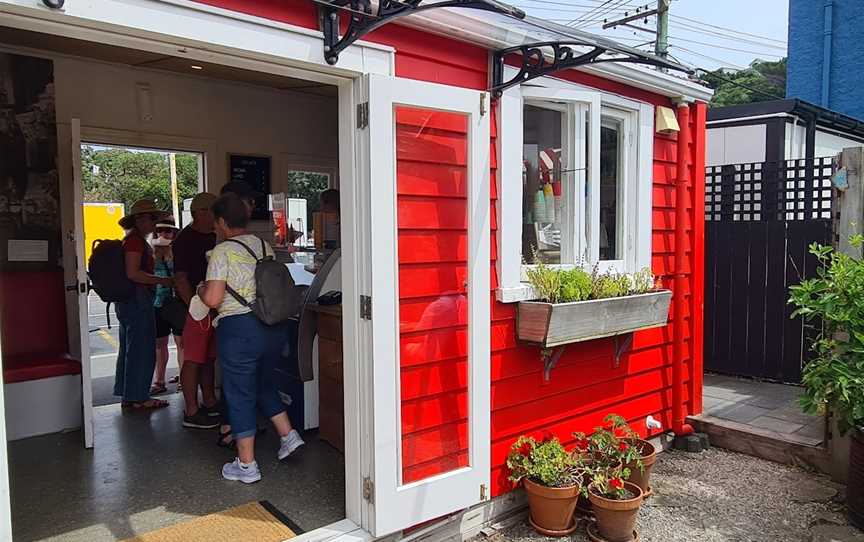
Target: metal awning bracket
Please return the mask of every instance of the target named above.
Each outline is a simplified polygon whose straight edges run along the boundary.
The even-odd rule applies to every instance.
[[[378,0],[377,8],[373,8],[372,0],[315,0],[319,5],[319,9],[321,28],[324,35],[324,56],[328,64],[336,65],[340,53],[353,43],[369,33],[398,18],[437,8],[470,8],[500,13],[521,19],[526,16],[522,10],[495,0],[443,0],[432,3],[421,0]],[[340,16],[344,11],[349,17],[345,35],[340,36]]]
[[[607,40],[579,39],[565,39],[567,40],[541,42],[525,44],[500,50],[495,53],[493,59],[493,79],[491,91],[496,98],[500,97],[505,90],[536,78],[552,74],[559,71],[576,67],[604,63],[629,63],[646,65],[686,72],[692,71],[681,65],[636,49],[622,46],[616,46]],[[507,56],[519,54],[522,60],[514,66],[519,70],[516,75],[505,81],[505,69]]]

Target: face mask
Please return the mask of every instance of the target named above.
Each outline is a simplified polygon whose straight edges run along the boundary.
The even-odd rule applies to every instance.
[[[165,246],[170,246],[172,241],[168,239],[160,237],[155,237],[157,238],[152,239],[151,243],[154,247],[158,246],[167,247]]]

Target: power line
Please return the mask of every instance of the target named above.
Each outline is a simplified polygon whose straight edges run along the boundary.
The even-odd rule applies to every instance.
[[[767,42],[754,40],[739,36],[735,36],[728,34],[700,28],[696,26],[692,26],[686,23],[672,21],[672,25],[683,31],[696,33],[708,36],[717,37],[725,40],[751,44],[763,47],[786,51],[788,47],[772,44]]]
[[[786,42],[779,40],[734,29],[711,24],[702,21],[678,15],[670,15],[674,19],[679,19],[700,25],[737,34],[748,36],[778,43],[786,46]]]
[[[783,58],[786,56],[781,54],[762,52],[729,47],[717,44],[704,42],[685,38],[670,36],[670,39],[680,41],[722,49],[737,52],[757,54],[779,58]]]
[[[594,15],[600,9],[617,0],[605,0],[601,5],[596,7],[590,11],[582,17],[573,20],[569,25],[576,26],[578,22],[587,18]]]

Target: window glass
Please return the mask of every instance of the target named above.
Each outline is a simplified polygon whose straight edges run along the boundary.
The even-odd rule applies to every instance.
[[[621,247],[619,197],[621,169],[621,132],[620,123],[604,117],[600,132],[600,188],[599,192],[600,206],[599,246],[600,260],[616,260],[623,259]]]
[[[562,263],[561,256],[562,226],[567,220],[562,178],[562,136],[564,124],[564,112],[525,105],[523,117],[523,157],[522,256],[525,263],[536,263],[537,257],[546,263]]]

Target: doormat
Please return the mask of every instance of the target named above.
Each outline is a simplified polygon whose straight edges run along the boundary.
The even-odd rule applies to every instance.
[[[188,521],[127,539],[122,542],[236,542],[242,540],[261,542],[280,542],[294,537],[303,532],[268,501],[250,503]]]

